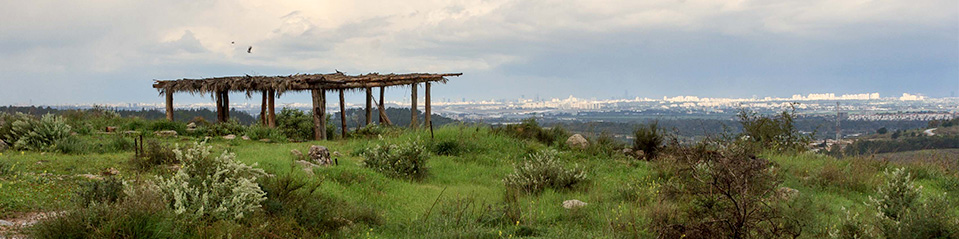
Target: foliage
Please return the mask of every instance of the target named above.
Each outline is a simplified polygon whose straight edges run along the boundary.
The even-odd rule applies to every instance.
[[[386,135],[394,135],[398,133],[398,129],[394,127],[380,124],[371,124],[360,128],[354,131],[350,132],[350,136],[354,138],[375,138]]]
[[[508,125],[496,129],[497,132],[503,133],[520,139],[532,140],[548,145],[546,146],[558,145],[562,145],[571,134],[561,127],[554,127],[547,129],[541,128],[535,118],[529,118],[523,120],[521,124],[515,125]]]
[[[280,130],[276,128],[270,128],[265,126],[259,125],[254,125],[247,128],[245,134],[253,140],[269,139],[272,142],[284,142],[287,138],[285,134]]]
[[[378,144],[366,149],[363,154],[365,166],[373,170],[384,174],[390,177],[414,180],[422,180],[427,176],[428,170],[427,163],[429,156],[424,146],[415,141],[402,144]]]
[[[85,207],[91,205],[115,203],[120,200],[125,196],[124,191],[125,182],[118,177],[111,176],[101,180],[95,180],[81,184],[81,189],[78,193],[78,201],[80,205]]]
[[[766,149],[778,152],[803,152],[810,141],[812,136],[799,134],[794,125],[795,106],[793,105],[791,110],[784,110],[777,116],[773,117],[763,116],[753,112],[742,110],[738,115],[740,123],[744,129],[739,139],[748,145],[758,150]]]
[[[134,168],[141,170],[146,170],[161,165],[174,163],[178,162],[176,155],[173,150],[173,148],[155,139],[146,140],[143,155],[136,157],[131,160]]]
[[[665,140],[664,133],[658,126],[658,122],[653,122],[653,123],[641,126],[633,132],[634,137],[633,146],[633,150],[642,150],[646,156],[646,160],[654,159],[657,157],[659,152],[662,147]]]
[[[876,212],[876,226],[881,234],[887,238],[912,238],[920,235],[924,238],[937,238],[953,236],[958,233],[959,227],[949,215],[948,204],[942,198],[923,199],[921,191],[922,187],[915,184],[910,174],[904,168],[898,168],[892,171],[888,170],[884,173],[888,181],[877,189],[876,197],[870,197],[870,204]]]
[[[308,141],[314,139],[314,124],[312,115],[312,111],[305,112],[297,109],[284,107],[276,117],[277,128],[289,139],[296,141]],[[326,128],[327,134],[331,139],[334,135],[334,127],[329,115],[327,115],[327,124]]]
[[[938,149],[959,148],[959,135],[951,135],[931,137],[900,137],[900,131],[896,131],[891,135],[897,140],[858,140],[847,146],[843,150],[843,154],[848,156],[865,155],[884,153],[910,151],[928,149]]]
[[[154,192],[143,192],[132,190],[132,194],[123,199],[118,200],[112,203],[94,204],[81,208],[56,214],[50,218],[42,220],[29,229],[30,237],[35,238],[173,238],[182,238],[170,217],[162,204],[161,198]]]
[[[881,135],[884,134],[888,133],[888,129],[886,127],[882,127],[878,129],[877,128],[876,133]]]
[[[796,224],[797,220],[790,219],[775,202],[774,196],[781,182],[773,172],[774,163],[768,160],[748,155],[749,148],[737,145],[727,145],[720,147],[721,151],[712,150],[708,143],[695,146],[680,146],[675,141],[670,147],[670,153],[656,164],[668,183],[663,186],[661,197],[671,200],[659,203],[675,203],[676,207],[664,213],[672,216],[664,217],[654,217],[652,224],[661,237],[670,238],[688,237],[693,238],[749,238],[754,237],[769,238],[797,236],[802,232]]]
[[[55,150],[55,143],[59,140],[70,136],[71,127],[65,123],[62,117],[50,114],[42,116],[39,120],[28,117],[23,117],[12,123],[11,130],[7,138],[13,140],[13,148],[36,151],[50,151]]]
[[[224,152],[219,156],[211,156],[212,147],[201,143],[196,143],[191,147],[181,150],[178,146],[174,151],[177,160],[183,164],[176,174],[169,178],[161,178],[158,183],[162,194],[176,214],[202,219],[236,220],[242,218],[256,209],[265,198],[265,194],[256,183],[257,178],[268,175],[261,169],[255,168],[255,164],[251,167],[236,161],[233,153]]]
[[[530,194],[537,194],[548,188],[558,190],[565,190],[572,189],[576,186],[588,180],[587,175],[585,170],[577,165],[571,168],[562,165],[557,159],[557,151],[546,151],[529,155],[523,163],[515,167],[514,172],[506,176],[504,180],[507,188],[512,188]]]
[[[180,134],[184,134],[186,131],[186,124],[180,122],[164,120],[157,120],[152,122],[151,122],[149,126],[149,130],[154,131],[170,130],[178,132]]]

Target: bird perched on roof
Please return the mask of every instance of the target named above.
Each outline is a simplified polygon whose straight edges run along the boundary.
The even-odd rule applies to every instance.
[[[247,51],[247,53],[252,53],[252,46],[250,46]]]
[[[335,68],[335,72],[338,74],[342,74],[344,72],[341,72],[336,69]]]

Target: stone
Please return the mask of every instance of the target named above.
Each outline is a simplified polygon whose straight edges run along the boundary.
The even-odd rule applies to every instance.
[[[562,206],[567,209],[575,209],[584,207],[588,204],[584,202],[579,200],[573,199],[571,200],[567,200],[562,203]]]
[[[787,201],[791,200],[799,196],[799,190],[787,187],[781,187],[776,190],[776,195],[779,199]]]
[[[0,220],[0,226],[7,227],[12,227],[16,225],[12,222],[4,220]]]
[[[329,149],[323,146],[316,145],[312,145],[308,151],[308,155],[311,161],[321,166],[332,165],[333,163],[332,159],[330,158],[330,154]]]
[[[314,164],[307,161],[301,160],[297,160],[296,163],[301,166],[303,171],[308,175],[312,176],[314,175],[313,170],[314,167],[319,167],[319,165]]]
[[[228,134],[230,135],[223,136],[222,138],[228,140],[232,140],[236,138],[236,135],[232,134]]]
[[[108,176],[118,175],[120,173],[117,169],[110,167],[112,168],[108,168],[101,172],[101,175]]]
[[[9,147],[8,143],[7,145],[3,140],[0,140],[0,152],[2,152],[8,149]]]
[[[631,156],[633,155],[633,150],[630,148],[625,148],[621,150],[624,155]]]
[[[642,160],[646,160],[646,155],[644,151],[642,150],[638,150],[633,152],[633,156],[637,159]]]
[[[127,130],[128,131],[123,131],[122,134],[127,135],[137,135],[141,133],[139,131]]]
[[[266,138],[258,140],[261,142],[267,142],[268,143],[272,141],[269,139],[264,139]]]
[[[100,180],[104,179],[100,176],[91,174],[79,174],[81,175],[77,175],[77,176],[91,180]]]
[[[579,134],[574,134],[567,139],[566,143],[569,148],[578,149],[585,149],[589,147],[589,143],[586,139],[586,138]]]
[[[164,130],[160,131],[156,131],[155,134],[160,137],[173,137],[177,136],[177,132],[172,130]]]
[[[105,132],[116,132],[117,128],[117,127],[112,126],[108,126],[105,128]]]
[[[186,126],[188,130],[194,130],[198,127],[197,126],[195,122],[191,122],[186,125]]]
[[[293,149],[290,151],[293,156],[298,159],[303,159],[303,153],[296,149]]]
[[[247,141],[252,139],[248,136],[245,135],[240,138],[243,140],[247,140]]]

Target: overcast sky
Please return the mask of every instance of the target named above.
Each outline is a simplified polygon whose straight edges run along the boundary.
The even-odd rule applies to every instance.
[[[521,1],[495,0],[469,1],[251,1],[164,0],[160,1],[103,0],[99,1],[33,0],[25,1],[0,1],[0,105],[25,103],[46,104],[134,102],[161,102],[151,80],[239,75],[280,75],[342,71],[348,73],[464,72],[463,76],[434,88],[434,98],[473,99],[553,97],[611,98],[625,95],[654,98],[679,95],[718,97],[784,96],[822,92],[845,93],[878,92],[887,97],[907,92],[942,98],[959,90],[959,0],[762,0],[717,1],[677,0],[663,1],[553,0]],[[177,96],[177,103],[210,101],[208,96]],[[389,91],[393,97],[408,96],[408,88]],[[286,99],[308,101],[304,95],[289,95]]]

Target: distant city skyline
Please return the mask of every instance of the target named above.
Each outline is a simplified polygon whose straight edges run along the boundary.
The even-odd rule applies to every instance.
[[[510,0],[458,1],[313,0],[269,1],[136,1],[132,2],[35,0],[29,1],[0,1],[0,9],[12,9],[0,15],[0,105],[24,103],[55,104],[159,101],[156,90],[150,87],[153,80],[245,75],[283,75],[341,71],[347,74],[429,72],[461,72],[465,74],[435,88],[434,98],[495,99],[525,97],[558,98],[570,95],[602,99],[626,95],[644,97],[691,95],[703,97],[749,97],[756,95],[785,97],[810,92],[833,92],[839,95],[874,91],[883,95],[920,94],[930,97],[949,97],[959,91],[959,0],[903,1],[843,1],[821,0],[797,1],[672,1],[574,0],[514,1]],[[202,102],[204,97],[178,97],[178,102]],[[402,88],[388,92],[388,98],[403,97]],[[290,100],[306,101],[305,93],[288,95]]]

